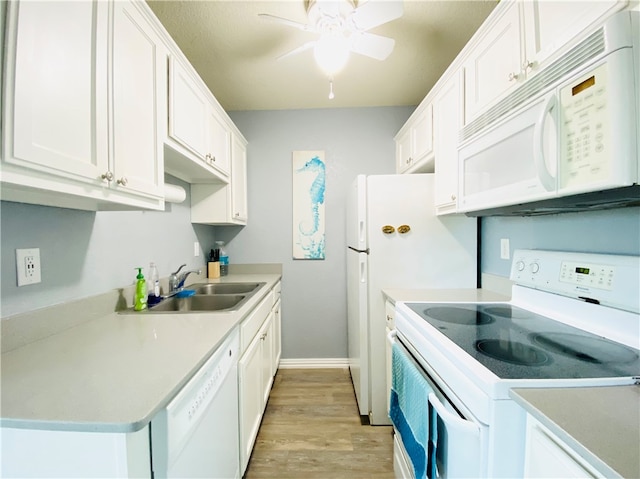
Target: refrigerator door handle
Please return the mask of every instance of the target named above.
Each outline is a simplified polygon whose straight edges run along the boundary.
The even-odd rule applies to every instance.
[[[358,253],[364,253],[369,254],[370,251],[369,248],[368,248],[364,250],[358,249],[351,246],[348,246],[348,250],[349,249]]]
[[[367,281],[367,272],[366,268],[367,262],[366,258],[361,258],[359,259],[360,279],[360,283],[366,283]]]

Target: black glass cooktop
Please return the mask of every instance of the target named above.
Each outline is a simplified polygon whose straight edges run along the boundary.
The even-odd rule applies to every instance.
[[[595,378],[640,376],[640,351],[553,320],[509,304],[497,303],[476,304],[426,303],[408,303],[407,306],[479,362],[499,377],[505,379]]]

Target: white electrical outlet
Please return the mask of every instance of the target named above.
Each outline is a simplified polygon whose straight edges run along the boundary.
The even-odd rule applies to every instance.
[[[194,242],[194,257],[198,257],[200,254],[200,246],[198,241]]]
[[[500,255],[501,259],[509,260],[510,258],[510,243],[508,238],[502,238],[500,241]]]
[[[41,281],[41,276],[40,253],[39,248],[32,248],[30,249],[16,249],[17,282],[18,286],[40,283]]]

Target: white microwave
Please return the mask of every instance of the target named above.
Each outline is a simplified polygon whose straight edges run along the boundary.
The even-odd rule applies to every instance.
[[[501,214],[501,207],[515,205],[510,214],[572,210],[567,196],[581,201],[584,194],[619,189],[632,200],[640,201],[638,182],[639,159],[638,154],[638,68],[638,36],[633,34],[639,12],[626,11],[614,16],[603,26],[482,116],[461,130],[461,145],[459,149],[459,211],[466,213],[484,211]],[[601,203],[620,201],[606,196],[593,197]],[[555,207],[549,199],[564,198],[563,206]]]

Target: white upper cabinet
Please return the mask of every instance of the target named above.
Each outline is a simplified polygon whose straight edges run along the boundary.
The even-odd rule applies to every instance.
[[[247,180],[247,161],[246,144],[245,140],[237,135],[233,135],[232,150],[231,206],[232,220],[234,222],[246,224],[248,217]]]
[[[437,214],[455,213],[457,209],[458,185],[458,132],[462,123],[463,109],[460,73],[456,72],[453,76],[442,85],[434,99],[435,165],[435,185],[434,200]]]
[[[521,84],[534,76],[562,54],[579,39],[581,33],[600,22],[613,13],[623,8],[628,2],[624,0],[601,0],[582,2],[572,0],[556,1],[534,0],[505,0],[496,7],[495,13],[485,22],[470,43],[470,51],[463,65],[465,88],[465,124],[469,123]]]
[[[420,105],[395,138],[396,142],[396,173],[416,173],[433,172],[433,119],[432,106],[430,103],[425,105]]]
[[[117,187],[161,198],[164,193],[163,145],[164,135],[164,121],[167,115],[166,102],[166,60],[168,53],[160,40],[148,26],[148,21],[132,2],[118,1],[114,3],[113,22],[113,99],[112,103],[113,127],[112,149],[114,160],[113,170]]]
[[[522,1],[522,15],[524,26],[524,44],[523,71],[530,79],[548,63],[556,59],[563,51],[563,46],[572,43],[573,39],[586,29],[591,29],[611,14],[627,5],[628,1],[610,0],[599,0],[580,2],[573,0],[555,1],[533,0]]]
[[[478,42],[473,48],[471,55],[464,64],[465,99],[465,116],[467,123],[494,102],[516,86],[522,79],[520,72],[522,55],[521,49],[520,6],[517,2],[510,2],[503,10],[500,16],[492,19],[490,27],[484,30]]]
[[[166,151],[166,171],[190,183],[225,183],[229,182],[230,166],[230,129],[224,119],[226,114],[219,107],[203,82],[174,56],[170,59],[169,102],[169,119],[167,145],[172,149]]]
[[[132,2],[23,2],[9,2],[7,14],[6,73],[3,95],[4,106],[3,117],[2,199],[83,209],[164,208],[162,191],[163,173],[160,126],[165,99],[166,79],[162,67],[166,53],[148,21]]]
[[[247,174],[246,141],[241,135],[233,133],[231,143],[231,149],[232,165],[230,182],[226,184],[219,183],[205,184],[191,184],[191,222],[199,224],[238,225],[245,225],[248,219],[247,202]]]

